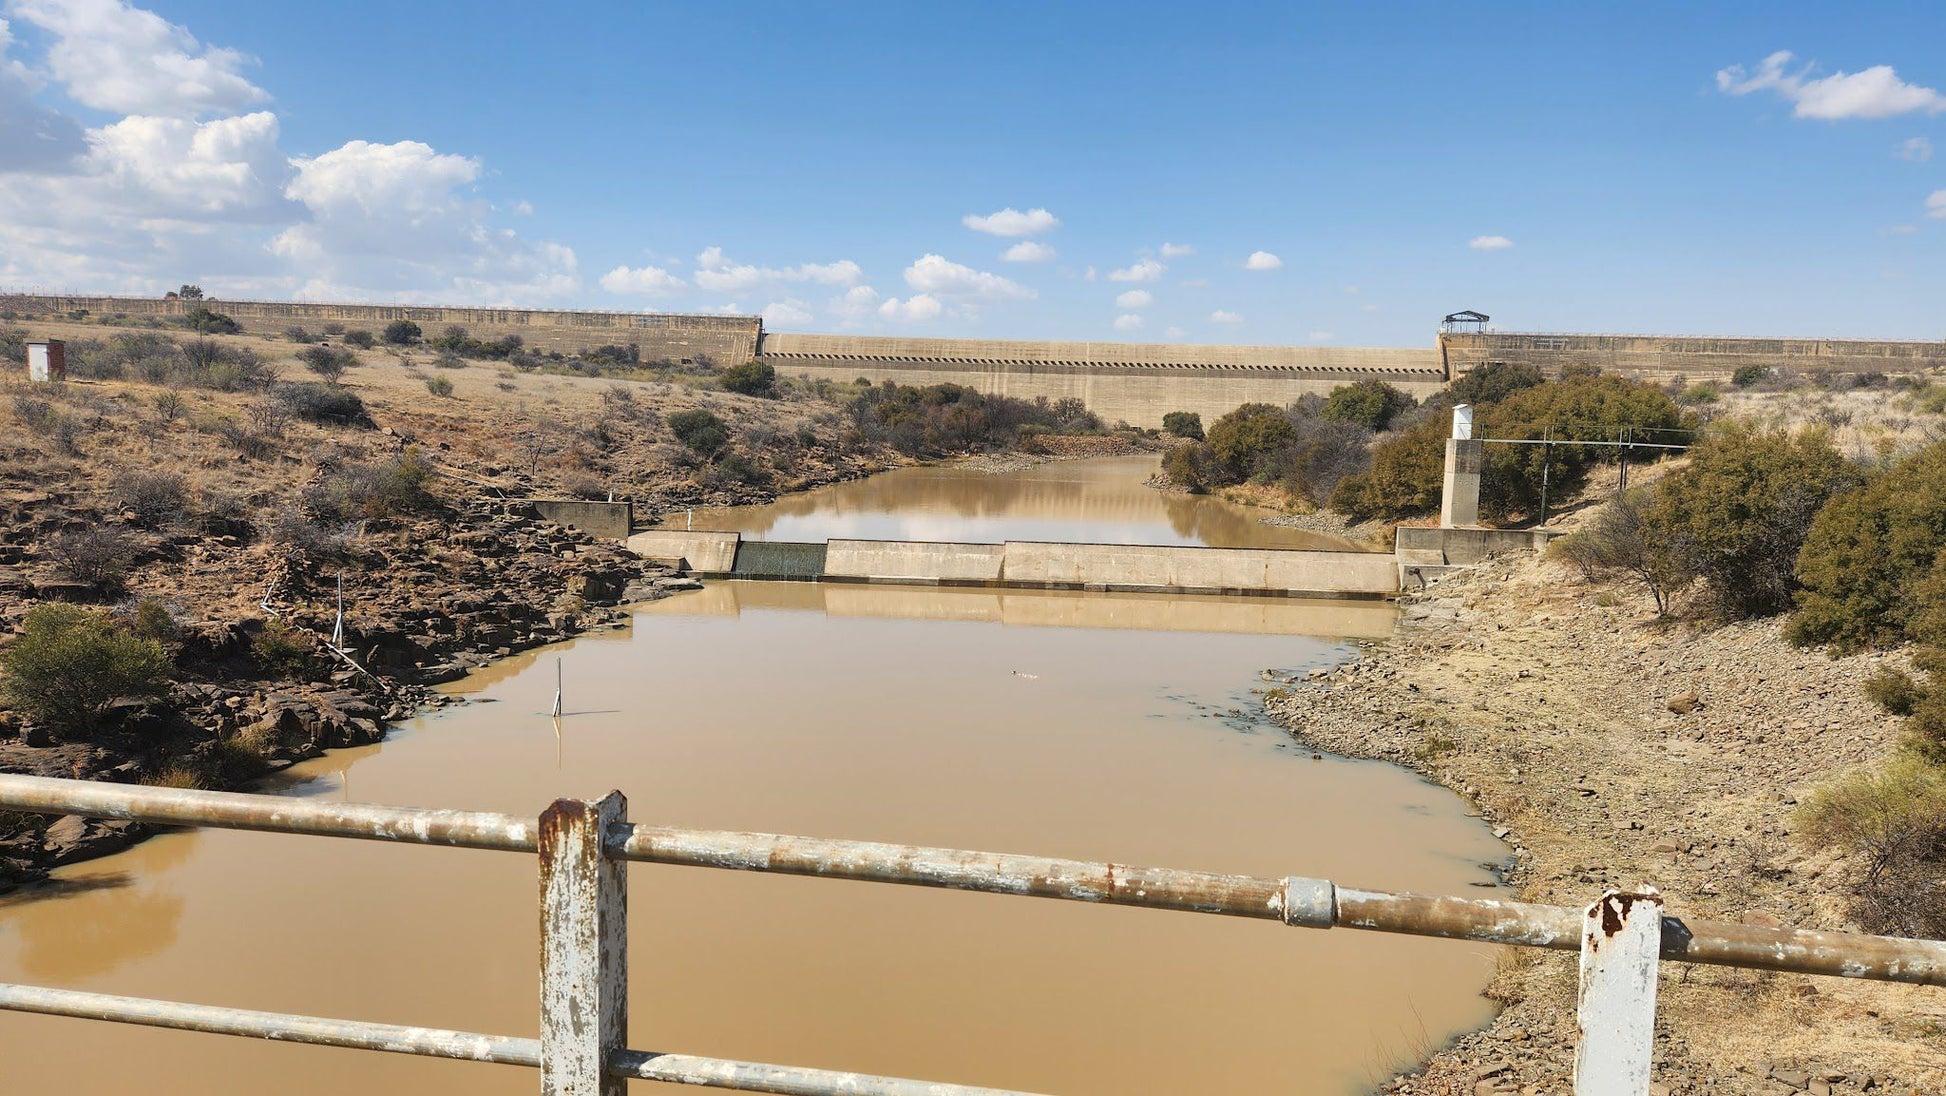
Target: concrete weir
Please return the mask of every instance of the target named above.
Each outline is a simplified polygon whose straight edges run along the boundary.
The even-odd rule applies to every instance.
[[[628,546],[640,556],[678,561],[685,570],[703,577],[1093,591],[1335,598],[1385,598],[1398,592],[1398,569],[1391,555],[1357,552],[1012,541],[996,544],[837,539],[793,553],[777,542],[743,542],[738,533],[652,530],[631,535]],[[812,558],[821,546],[824,565],[813,574],[798,566],[772,570],[762,561],[779,558]]]

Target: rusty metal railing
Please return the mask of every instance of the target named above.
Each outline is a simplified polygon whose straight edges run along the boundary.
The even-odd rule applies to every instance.
[[[1609,892],[1585,909],[1481,899],[1363,891],[1305,877],[1269,878],[963,850],[631,824],[619,792],[593,801],[559,800],[536,821],[505,814],[324,803],[273,796],[165,789],[0,774],[0,809],[539,854],[541,898],[540,1038],[532,1039],[271,1013],[0,983],[0,1009],[233,1035],[539,1068],[544,1096],[619,1096],[627,1078],[806,1096],[877,1091],[895,1096],[1001,1094],[1000,1090],[627,1049],[626,872],[629,861],[858,880],[1256,918],[1299,927],[1360,929],[1580,952],[1582,982],[1576,1072],[1577,1096],[1643,1096],[1649,1089],[1657,963],[1662,959],[1946,987],[1946,942],[1696,921],[1664,914],[1657,892]]]

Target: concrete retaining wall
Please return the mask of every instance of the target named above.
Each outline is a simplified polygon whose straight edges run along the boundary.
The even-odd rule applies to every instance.
[[[638,345],[642,359],[692,365],[706,360],[722,367],[741,364],[755,357],[761,326],[760,317],[291,302],[210,300],[190,301],[121,297],[49,295],[0,295],[0,311],[60,317],[83,311],[90,320],[116,316],[176,318],[199,306],[230,316],[251,334],[277,334],[292,326],[304,326],[317,335],[327,322],[378,335],[392,320],[410,320],[422,326],[426,337],[437,337],[447,325],[463,326],[474,338],[489,339],[518,334],[527,346],[539,351],[584,352],[605,345]]]
[[[541,517],[552,522],[577,529],[594,536],[617,540],[627,540],[632,533],[633,521],[633,507],[631,502],[611,502],[576,500],[535,500],[534,504]]]
[[[1426,561],[1456,565],[1476,563],[1491,554],[1515,551],[1540,551],[1558,533],[1537,529],[1499,529],[1479,527],[1432,528],[1400,526],[1395,531],[1395,552],[1401,559],[1422,553]]]
[[[1748,338],[1490,332],[1477,334],[1451,333],[1439,336],[1440,359],[1456,377],[1488,361],[1532,364],[1554,377],[1569,365],[1584,366],[1661,381],[1680,376],[1691,380],[1726,379],[1738,368],[1749,365],[1795,368],[1808,371],[1910,373],[1946,368],[1946,342],[1838,339]]]
[[[1005,545],[851,540],[831,540],[828,545],[825,576],[836,579],[852,578],[872,581],[959,584],[996,584],[1001,580],[1006,554]]]
[[[1009,585],[1104,589],[1317,594],[1327,596],[1387,597],[1398,591],[1397,568],[1391,556],[1372,553],[1025,542],[1007,542],[1003,577]]]
[[[631,535],[627,542],[629,549],[638,555],[650,558],[681,560],[686,569],[697,572],[727,574],[733,570],[740,538],[739,534],[733,532],[650,530]]]

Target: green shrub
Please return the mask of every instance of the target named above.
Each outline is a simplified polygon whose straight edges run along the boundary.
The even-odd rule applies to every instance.
[[[1646,514],[1648,535],[1680,560],[1683,570],[1702,579],[1719,613],[1732,619],[1778,614],[1792,609],[1798,557],[1818,513],[1832,495],[1857,485],[1859,474],[1838,454],[1827,433],[1818,428],[1793,435],[1724,423],[1690,451],[1691,463],[1660,480]]]
[[[1770,367],[1753,363],[1738,367],[1732,374],[1731,381],[1733,386],[1740,389],[1747,388],[1764,380],[1770,373]]]
[[[230,316],[212,311],[206,307],[197,307],[184,314],[181,321],[184,327],[203,334],[236,334],[242,330],[240,325]]]
[[[415,447],[388,461],[346,464],[332,471],[304,492],[303,502],[321,521],[343,523],[436,511],[439,502],[426,487],[436,472]]]
[[[301,326],[293,326],[285,330],[284,335],[290,341],[301,344],[311,344],[317,342],[317,337]]]
[[[1916,756],[1896,756],[1880,770],[1854,772],[1814,791],[1796,814],[1799,837],[1816,848],[1840,848],[1852,858],[1857,877],[1853,913],[1868,931],[1918,937],[1946,937],[1946,819],[1946,774]]]
[[[265,621],[263,628],[250,640],[253,659],[261,669],[283,679],[302,679],[316,652],[316,642],[313,636],[278,619]]]
[[[693,409],[668,415],[667,423],[675,437],[686,447],[703,457],[712,457],[726,445],[729,439],[728,429],[724,422],[711,412],[701,409]]]
[[[1946,442],[1939,441],[1870,477],[1862,486],[1834,495],[1816,516],[1798,558],[1796,573],[1803,590],[1786,634],[1800,645],[1825,645],[1840,651],[1901,641],[1919,618],[1918,586],[1932,571],[1941,545],[1946,544]]]
[[[1207,492],[1218,481],[1208,445],[1198,443],[1176,446],[1166,454],[1163,461],[1163,472],[1168,479],[1193,493],[1199,494]]]
[[[307,347],[299,356],[309,371],[336,385],[344,372],[358,363],[357,356],[348,350],[319,345]]]
[[[1673,598],[1697,576],[1682,548],[1654,526],[1649,516],[1657,503],[1649,491],[1638,489],[1614,499],[1581,529],[1549,546],[1549,554],[1569,560],[1590,580],[1617,575],[1637,583],[1649,593],[1659,616],[1668,613]]]
[[[160,643],[131,634],[104,615],[65,604],[47,603],[34,606],[25,615],[20,636],[0,652],[0,697],[13,708],[61,733],[73,735],[102,713],[110,702],[125,697],[161,696],[167,685],[171,665]]]
[[[1909,673],[1889,667],[1882,667],[1864,683],[1863,690],[1866,697],[1890,714],[1903,717],[1911,715],[1925,694],[1922,688]]]
[[[362,349],[370,349],[376,345],[377,341],[371,332],[364,330],[354,330],[343,334],[342,341],[345,345]]]
[[[385,343],[393,345],[407,345],[417,341],[422,337],[423,332],[419,325],[409,320],[394,320],[384,328],[382,338]]]
[[[1445,416],[1433,413],[1401,432],[1378,442],[1371,449],[1369,470],[1343,478],[1329,496],[1330,508],[1357,519],[1394,518],[1428,512],[1438,507],[1443,484],[1444,444],[1450,432]]]
[[[756,396],[773,395],[776,377],[774,367],[762,361],[754,360],[726,369],[719,376],[719,381],[724,389],[734,393]]]
[[[1177,437],[1198,441],[1204,440],[1205,434],[1200,414],[1195,412],[1178,411],[1166,413],[1163,417],[1162,425],[1165,432]]]
[[[1455,404],[1481,405],[1500,402],[1520,390],[1545,384],[1546,378],[1538,367],[1529,364],[1492,361],[1478,366],[1454,381],[1446,390],[1444,404],[1448,407]]]
[[[453,397],[454,385],[450,378],[442,376],[427,377],[425,383],[429,392],[436,397],[449,398]]]
[[[371,421],[364,402],[359,395],[344,388],[306,382],[288,382],[275,385],[270,392],[272,400],[293,416],[313,423],[371,426]]]
[[[1402,391],[1377,379],[1368,379],[1334,389],[1329,395],[1319,413],[1325,420],[1355,423],[1375,432],[1387,429],[1398,414],[1416,405],[1416,400]]]
[[[1270,404],[1248,403],[1217,420],[1208,430],[1207,443],[1213,464],[1224,483],[1241,483],[1254,477],[1264,466],[1270,455],[1296,441],[1297,433],[1295,426],[1282,410]]]
[[[1716,402],[1720,397],[1720,390],[1714,382],[1701,382],[1684,388],[1677,399],[1685,405],[1702,405]]]

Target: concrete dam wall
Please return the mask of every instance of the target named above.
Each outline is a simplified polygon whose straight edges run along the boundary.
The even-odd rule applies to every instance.
[[[703,576],[839,582],[1183,594],[1241,594],[1282,597],[1383,598],[1398,592],[1398,567],[1392,555],[1376,553],[1008,541],[1002,544],[835,540],[818,546],[742,540],[737,532],[651,531],[631,535],[628,546],[640,556],[681,561],[686,570]],[[793,561],[813,556],[822,568],[812,575]]]
[[[277,334],[292,326],[304,326],[316,335],[327,322],[378,335],[391,321],[408,320],[421,325],[427,338],[436,336],[448,325],[462,326],[475,338],[489,339],[518,334],[527,346],[540,351],[584,352],[606,345],[638,345],[643,361],[694,364],[705,362],[724,367],[745,363],[756,355],[762,321],[757,317],[421,306],[222,300],[178,300],[110,296],[0,295],[0,312],[100,320],[112,317],[178,318],[200,306],[233,318],[251,334]]]
[[[1488,361],[1531,364],[1553,377],[1569,366],[1591,367],[1653,381],[1724,379],[1745,365],[1794,368],[1808,371],[1912,373],[1946,368],[1946,342],[1793,338],[1726,338],[1708,337],[1487,332],[1441,334],[1439,344],[1442,364],[1455,378]]]
[[[1106,421],[1156,428],[1170,411],[1196,411],[1207,424],[1248,401],[1285,405],[1306,394],[1323,394],[1359,380],[1378,378],[1421,398],[1447,383],[1437,350],[1407,349],[925,339],[764,333],[758,355],[782,374],[848,383],[862,377],[875,383],[887,380],[913,385],[956,383],[987,393],[1024,398],[1078,398]]]

